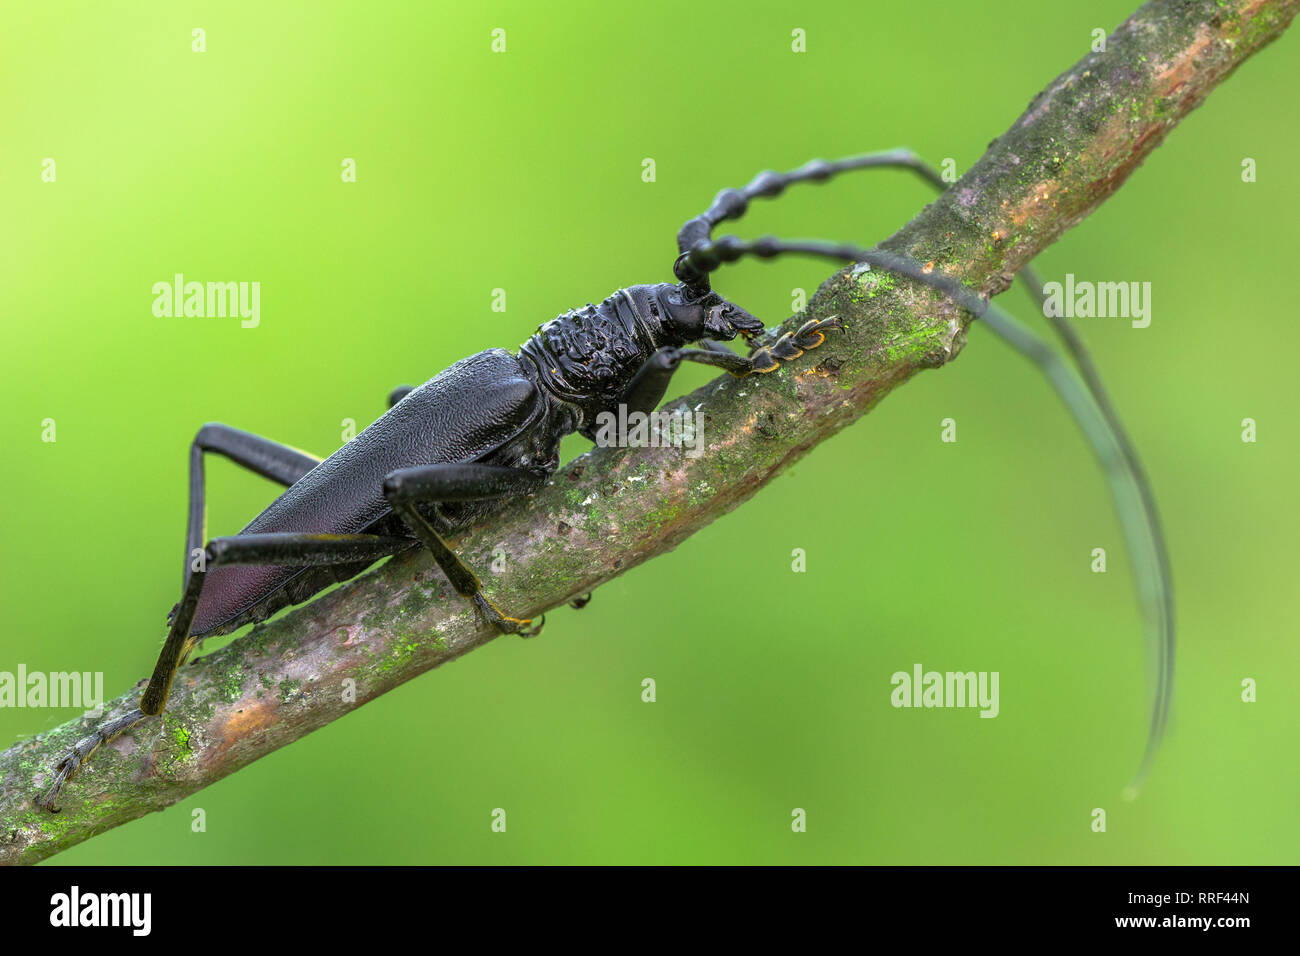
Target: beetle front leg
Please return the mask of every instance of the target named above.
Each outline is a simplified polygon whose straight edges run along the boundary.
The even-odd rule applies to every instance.
[[[758,348],[746,358],[719,343],[704,340],[700,349],[665,347],[659,349],[648,359],[629,384],[622,401],[629,411],[652,412],[662,400],[672,376],[684,360],[722,369],[738,379],[757,373],[766,373],[776,370],[781,362],[798,358],[807,350],[818,348],[825,340],[825,333],[833,329],[842,330],[843,326],[836,316],[821,320],[809,320],[795,332],[787,332],[771,345]]]
[[[738,378],[753,373],[768,373],[778,368],[781,361],[791,361],[800,357],[805,351],[817,348],[824,343],[827,330],[843,330],[843,325],[835,315],[822,320],[807,320],[797,331],[784,333],[771,345],[758,348],[744,359],[718,343],[707,343],[707,351],[715,355],[728,354],[741,361],[732,363],[733,367],[721,365]]]
[[[388,475],[384,483],[384,493],[394,510],[424,544],[458,593],[472,601],[481,614],[500,632],[529,637],[541,632],[542,622],[533,628],[531,620],[513,617],[504,612],[484,594],[481,582],[475,574],[446,543],[433,525],[417,508],[420,503],[446,503],[492,499],[534,493],[546,479],[529,470],[473,463],[438,464],[401,469]]]

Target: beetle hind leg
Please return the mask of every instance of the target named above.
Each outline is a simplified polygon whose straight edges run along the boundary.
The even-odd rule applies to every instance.
[[[138,707],[123,715],[97,727],[94,732],[78,741],[67,755],[56,765],[54,779],[44,795],[37,800],[37,805],[50,812],[58,813],[55,801],[65,783],[77,773],[82,765],[103,745],[110,742],[122,733],[147,717]]]
[[[302,567],[351,564],[366,561],[373,562],[411,546],[409,539],[363,534],[263,533],[212,539],[203,550],[205,570],[192,570],[187,579],[182,599],[174,610],[167,637],[151,678],[137,708],[96,728],[95,732],[80,740],[57,765],[53,783],[37,804],[48,811],[56,812],[55,801],[65,783],[72,778],[99,748],[148,717],[160,714],[163,710],[176,674],[196,644],[190,631],[207,573],[214,568],[231,565],[249,565]]]

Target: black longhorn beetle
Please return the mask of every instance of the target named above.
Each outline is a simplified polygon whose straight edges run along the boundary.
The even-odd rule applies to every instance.
[[[388,411],[326,460],[223,424],[204,424],[190,447],[188,518],[182,596],[169,615],[167,638],[137,709],[105,722],[64,756],[40,805],[53,812],[60,790],[97,748],[137,723],[163,711],[177,670],[204,638],[228,633],[313,597],[328,586],[353,577],[384,557],[424,546],[458,592],[501,632],[533,637],[541,627],[506,613],[485,594],[478,576],[444,542],[450,533],[478,522],[496,509],[503,498],[536,492],[558,468],[560,440],[574,431],[594,440],[597,415],[605,411],[652,412],[662,400],[673,374],[684,360],[718,368],[738,377],[769,372],[824,343],[827,332],[843,328],[837,318],[807,321],[796,331],[770,336],[760,320],[710,289],[709,274],[728,261],[793,253],[869,263],[933,287],[978,317],[988,312],[989,303],[956,280],[892,252],[814,241],[711,239],[716,224],[743,215],[751,199],[778,196],[790,184],[824,180],[847,170],[885,166],[908,168],[942,190],[948,184],[909,150],[895,150],[830,162],[816,159],[789,173],[761,172],[745,189],[723,189],[706,212],[687,221],[679,232],[674,282],[621,288],[598,305],[571,310],[541,325],[516,355],[496,347],[459,361],[418,387],[402,386],[390,393]],[[204,541],[204,456],[211,451],[288,488],[238,534]],[[745,357],[720,344],[739,336],[755,347]]]

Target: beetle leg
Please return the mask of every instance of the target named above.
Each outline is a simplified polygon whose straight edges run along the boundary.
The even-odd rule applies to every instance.
[[[832,329],[842,330],[843,326],[835,316],[822,320],[808,320],[798,331],[786,333],[771,345],[757,349],[747,357],[739,355],[725,346],[710,340],[702,340],[700,349],[684,349],[668,346],[659,349],[648,359],[629,384],[622,401],[629,411],[651,412],[660,404],[673,374],[684,360],[722,369],[738,379],[756,373],[767,373],[777,369],[781,361],[789,361],[800,357],[804,351],[818,347],[825,341],[825,333]]]
[[[209,423],[200,428],[191,446],[190,459],[190,493],[183,580],[188,583],[190,566],[195,552],[204,540],[205,518],[205,478],[204,457],[206,452],[221,454],[242,467],[289,487],[318,464],[321,460],[309,454],[266,438],[219,423]]]
[[[770,345],[761,347],[752,352],[748,358],[742,358],[719,343],[706,343],[706,349],[715,354],[726,353],[746,364],[737,369],[727,368],[735,377],[742,377],[754,373],[767,373],[779,368],[779,361],[791,361],[798,358],[807,350],[815,349],[825,342],[825,332],[832,330],[843,330],[843,325],[836,316],[821,320],[807,320],[797,331],[785,333]]]
[[[485,618],[501,632],[530,637],[540,632],[542,624],[533,627],[530,619],[512,617],[504,612],[484,594],[481,582],[475,574],[446,543],[431,522],[417,508],[416,504],[483,500],[529,494],[537,490],[546,478],[529,470],[473,463],[441,463],[397,470],[387,476],[384,483],[384,493],[394,510],[424,544],[458,593],[471,600]]]
[[[38,804],[54,812],[54,802],[64,784],[99,747],[145,718],[162,712],[176,673],[194,647],[189,633],[207,572],[216,567],[235,565],[254,565],[300,567],[349,564],[377,560],[411,546],[409,539],[363,534],[261,533],[211,539],[204,551],[204,569],[189,573],[183,596],[173,614],[167,638],[138,709],[106,723],[76,745],[57,766],[53,784]]]
[[[680,365],[685,350],[667,346],[659,349],[646,360],[627,386],[620,401],[629,411],[648,413],[654,411],[662,401],[672,377]]]
[[[139,708],[135,708],[125,714],[101,725],[91,734],[80,740],[56,767],[54,780],[43,797],[37,801],[38,805],[51,812],[58,812],[54,802],[66,781],[77,773],[83,763],[87,760],[104,744],[110,742],[126,730],[143,720],[146,716]]]
[[[286,486],[292,485],[320,462],[314,456],[263,437],[219,423],[207,423],[198,430],[190,448],[189,499],[183,586],[186,595],[194,588],[194,606],[202,583],[202,573],[192,574],[190,569],[193,556],[203,538],[205,521],[205,453],[216,453],[253,472]],[[160,712],[166,695],[165,690],[153,711],[137,709],[103,724],[93,733],[80,741],[57,767],[54,782],[40,802],[47,809],[54,811],[54,800],[64,784],[97,749],[152,713]],[[165,672],[166,687],[170,687],[176,669],[189,653],[187,645],[189,624],[193,615],[193,606],[181,627],[177,620],[179,604],[169,619],[169,637],[156,668],[155,681],[161,667]],[[164,668],[164,660],[171,662]]]
[[[141,710],[147,715],[161,713],[176,672],[192,650],[194,644],[189,633],[207,572],[216,567],[232,565],[250,565],[296,567],[338,565],[378,560],[410,546],[409,540],[366,534],[326,534],[289,532],[248,534],[212,539],[204,550],[204,570],[191,571],[181,600],[173,612],[169,632],[149,684],[141,700]]]

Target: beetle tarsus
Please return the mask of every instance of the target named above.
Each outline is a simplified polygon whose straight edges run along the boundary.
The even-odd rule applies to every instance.
[[[799,358],[804,352],[818,347],[825,342],[825,332],[832,329],[843,330],[843,325],[835,315],[822,320],[809,320],[795,332],[786,332],[773,344],[757,349],[750,357],[753,373],[766,373],[776,370],[782,361],[789,361]]]
[[[55,803],[65,784],[77,774],[83,764],[104,744],[110,742],[126,730],[143,720],[146,715],[137,708],[100,726],[92,733],[78,741],[56,766],[54,781],[43,796],[37,800],[37,806],[51,813],[61,812]]]
[[[544,617],[534,626],[532,619],[515,618],[506,614],[480,590],[472,596],[473,603],[485,620],[503,634],[511,634],[523,637],[534,637],[540,633],[545,623]]]

